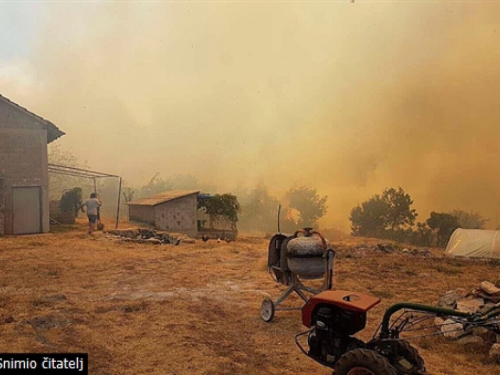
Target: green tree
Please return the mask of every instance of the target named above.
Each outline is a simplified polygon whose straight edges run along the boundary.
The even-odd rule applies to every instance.
[[[82,203],[82,189],[79,187],[74,187],[63,194],[59,203],[59,208],[61,212],[70,213],[77,217],[80,207]]]
[[[408,228],[403,231],[403,236],[396,239],[400,242],[408,243],[413,245],[422,246],[434,246],[436,242],[436,236],[433,230],[424,222],[417,222],[416,227]]]
[[[188,174],[190,175],[184,175],[176,174],[171,176],[167,179],[167,183],[171,185],[173,189],[182,189],[180,190],[189,189],[197,189],[201,186],[198,180],[195,176]]]
[[[413,237],[411,243],[416,245],[423,246],[432,246],[433,244],[433,235],[432,228],[431,228],[426,224],[428,223],[419,223],[421,222],[417,223],[417,227],[416,231],[413,232]]]
[[[221,225],[223,230],[229,225],[232,230],[236,230],[236,224],[238,220],[238,214],[241,210],[240,205],[235,195],[229,194],[217,194],[211,197],[199,200],[198,204],[198,208],[203,210],[208,215],[210,223],[210,227],[214,229],[214,225]]]
[[[430,217],[426,220],[426,224],[435,232],[437,241],[437,245],[440,247],[444,247],[447,243],[453,231],[459,227],[458,219],[450,213],[438,212],[431,212]]]
[[[241,220],[241,227],[252,230],[259,230],[266,231],[276,227],[277,219],[277,211],[279,204],[278,199],[270,194],[267,187],[263,183],[259,183],[254,189],[250,191],[245,199],[245,203],[242,207]]]
[[[299,215],[298,223],[296,223],[300,228],[307,227],[317,227],[317,221],[326,214],[328,208],[326,204],[328,197],[326,196],[319,196],[316,189],[308,186],[302,186],[288,190],[286,197],[289,203],[289,207],[298,211]]]
[[[406,194],[400,186],[398,189],[390,188],[383,191],[381,199],[387,204],[388,208],[386,215],[387,224],[390,228],[392,230],[403,227],[410,227],[414,224],[415,220],[418,215],[415,209],[410,209],[413,202],[409,194]]]
[[[351,210],[350,217],[352,234],[356,236],[370,236],[384,238],[394,236],[396,232],[401,233],[401,230],[410,228],[414,223],[417,216],[416,210],[411,208],[413,202],[409,194],[406,194],[400,186],[398,189],[390,188],[384,190],[381,195],[375,195]]]
[[[127,203],[133,200],[135,195],[138,192],[134,189],[129,187],[125,187],[127,188],[124,188],[122,194],[124,202],[125,203]]]
[[[89,185],[89,179],[87,178],[65,175],[53,173],[49,173],[49,195],[50,199],[59,199],[63,193],[75,186],[85,187]],[[86,162],[81,162],[71,151],[71,149],[62,148],[59,144],[55,143],[56,144],[49,144],[48,149],[48,162],[51,164],[77,168],[88,169]]]
[[[485,229],[485,225],[489,220],[484,218],[477,212],[472,211],[468,212],[461,210],[455,209],[449,213],[456,218],[458,223],[458,227],[466,229]]]
[[[49,144],[48,149],[48,162],[51,164],[67,166],[71,167],[84,168],[88,168],[87,162],[81,162],[71,151],[71,149],[62,148],[60,144],[56,143],[54,144]]]
[[[147,184],[142,186],[139,191],[139,195],[141,198],[146,197],[173,189],[173,185],[170,181],[166,181],[161,178],[160,173],[156,173],[150,180]]]
[[[102,201],[102,205],[100,209],[100,213],[101,217],[104,217],[116,219],[118,205],[119,191],[119,178],[96,178],[96,192],[101,200]],[[120,199],[120,217],[127,217],[128,207],[124,199]],[[129,194],[131,191],[134,195],[135,189],[125,188],[126,181],[122,181],[122,198],[126,197],[124,193]],[[86,195],[94,192],[93,185],[89,192],[84,192]]]
[[[204,182],[199,181],[197,177],[193,175],[189,174],[175,174],[170,176],[166,179],[165,183],[173,189],[186,190],[190,189],[194,189],[207,192],[216,192],[217,188],[214,184],[210,183]]]
[[[382,201],[380,195],[376,195],[371,198],[360,205],[352,209],[350,215],[349,219],[352,223],[351,228],[353,236],[383,237],[386,229],[386,219],[388,207],[386,203]]]

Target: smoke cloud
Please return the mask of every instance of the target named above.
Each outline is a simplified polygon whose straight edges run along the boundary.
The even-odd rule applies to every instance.
[[[262,181],[278,196],[291,186],[311,185],[328,198],[329,212],[320,224],[325,227],[336,226],[348,231],[350,209],[388,187],[401,187],[412,196],[421,221],[426,219],[430,211],[475,210],[489,218],[492,226],[500,225],[500,150],[498,143],[500,128],[500,40],[498,26],[500,3],[494,2],[339,2],[136,2],[46,3],[41,12],[29,69],[30,90],[20,90],[14,82],[3,79],[3,95],[49,119],[68,134],[59,141],[94,169],[123,176],[132,185],[143,185],[158,171],[164,176],[187,173],[226,192],[241,184],[251,187]]]

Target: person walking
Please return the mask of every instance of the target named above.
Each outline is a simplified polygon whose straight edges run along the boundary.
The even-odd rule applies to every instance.
[[[96,230],[96,224],[98,220],[99,209],[102,204],[96,193],[91,193],[90,198],[85,201],[80,207],[83,213],[85,212],[84,207],[86,207],[87,211],[87,215],[89,222],[89,229],[88,233],[91,234]]]

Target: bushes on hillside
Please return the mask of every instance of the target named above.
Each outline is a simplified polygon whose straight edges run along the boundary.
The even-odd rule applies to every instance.
[[[401,186],[398,189],[390,188],[385,190],[379,195],[375,195],[366,201],[355,207],[351,211],[350,217],[352,234],[356,236],[373,237],[383,239],[388,239],[420,246],[430,246],[445,247],[453,231],[458,228],[471,229],[484,229],[488,220],[484,218],[477,212],[468,212],[461,210],[454,210],[450,212],[431,212],[430,217],[423,222],[414,223],[418,215],[415,209],[410,208],[413,202],[409,194],[405,193]]]

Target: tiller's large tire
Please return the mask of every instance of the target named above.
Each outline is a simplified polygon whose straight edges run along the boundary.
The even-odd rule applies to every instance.
[[[386,358],[380,355],[376,351],[365,349],[355,349],[345,352],[339,359],[335,365],[334,370],[334,375],[397,375],[399,374]]]
[[[404,340],[399,340],[395,342],[397,354],[395,358],[391,358],[391,362],[393,366],[397,370],[399,375],[418,375],[426,373],[425,364],[423,358],[419,354],[417,350],[408,342]]]

